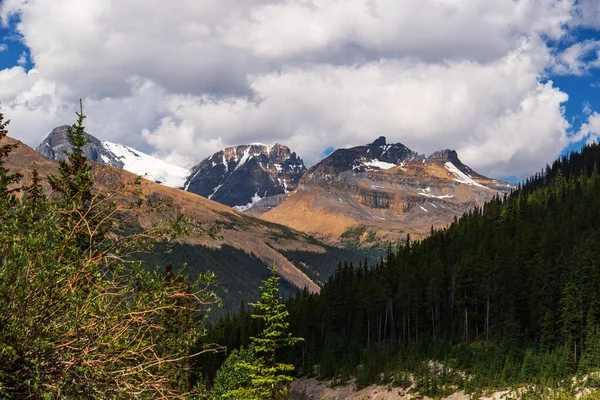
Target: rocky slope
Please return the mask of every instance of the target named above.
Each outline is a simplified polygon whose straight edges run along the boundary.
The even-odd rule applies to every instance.
[[[411,150],[401,144],[388,144],[383,136],[370,145],[338,150],[308,170],[300,182],[296,191],[282,204],[261,216],[266,220],[283,224],[314,235],[332,243],[359,246],[368,246],[381,239],[395,241],[402,239],[409,233],[415,237],[423,237],[429,232],[432,226],[441,227],[451,223],[453,219],[496,195],[511,191],[511,185],[482,176],[461,162],[456,152],[451,150],[438,151],[427,157]]]
[[[85,136],[89,142],[84,146],[84,153],[90,160],[111,166],[124,169],[137,175],[141,175],[150,180],[173,187],[182,187],[185,180],[190,173],[187,169],[172,165],[125,145],[102,141],[91,135],[86,133]],[[67,134],[69,126],[56,127],[36,149],[39,153],[48,158],[55,160],[65,159],[65,151],[71,150]]]
[[[260,144],[251,144],[226,148],[212,155],[193,168],[184,185],[184,190],[194,193],[234,208],[239,211],[246,211],[262,199],[289,193],[295,189],[300,179],[306,171],[303,161],[286,146],[279,144],[272,146]],[[268,208],[270,203],[264,203],[264,207]]]

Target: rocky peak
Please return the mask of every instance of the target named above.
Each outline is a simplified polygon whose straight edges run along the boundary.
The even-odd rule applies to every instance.
[[[436,151],[430,155],[427,159],[427,161],[436,163],[445,164],[450,168],[455,167],[469,177],[484,178],[484,177],[474,171],[468,166],[463,163],[458,157],[458,153],[454,150],[447,149],[443,150]]]
[[[427,159],[434,162],[438,162],[443,163],[447,162],[458,163],[463,164],[458,158],[457,152],[454,150],[446,149],[442,150],[436,151],[430,155]]]
[[[338,149],[309,170],[306,179],[315,179],[319,180],[332,181],[341,173],[348,171],[356,173],[378,170],[386,170],[400,165],[405,162],[422,162],[424,156],[413,151],[400,143],[392,144],[388,144],[385,137],[381,136],[369,145],[356,147],[345,149]]]
[[[374,141],[374,142],[369,145],[370,147],[377,146],[384,146],[387,144],[386,139],[386,137],[382,136],[379,137],[379,138]]]
[[[294,190],[306,170],[302,159],[300,158],[286,146],[281,144],[269,145],[255,143],[226,148],[212,155],[193,168],[191,174],[184,185],[184,189],[229,206],[234,207],[241,212],[246,210],[263,198],[288,193]]]
[[[71,145],[68,136],[69,125],[63,125],[53,129],[52,131],[36,149],[39,153],[48,158],[57,160],[66,158],[66,151],[71,151]],[[120,168],[124,166],[123,162],[116,157],[113,153],[107,150],[99,139],[87,133],[83,133],[88,142],[83,149],[84,155],[90,160]]]
[[[84,154],[89,160],[119,168],[121,168],[150,180],[172,187],[181,187],[188,174],[188,170],[165,162],[125,145],[102,141],[87,133],[83,133],[88,142],[83,148]],[[35,150],[47,158],[58,160],[66,158],[65,152],[71,149],[68,133],[69,126],[65,125],[55,128]]]

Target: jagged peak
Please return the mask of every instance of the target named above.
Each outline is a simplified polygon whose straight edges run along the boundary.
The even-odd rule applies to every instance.
[[[457,152],[455,150],[447,149],[443,149],[445,150],[440,150],[436,151],[430,155],[427,159],[432,161],[445,162],[460,162]]]
[[[381,136],[372,143],[368,146],[385,146],[387,143],[386,137],[385,136]]]

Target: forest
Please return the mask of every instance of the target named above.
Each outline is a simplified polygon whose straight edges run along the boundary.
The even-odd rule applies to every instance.
[[[342,383],[355,376],[357,389],[373,383],[406,384],[408,374],[415,377],[421,394],[436,396],[459,389],[472,393],[488,388],[499,388],[530,383],[550,388],[567,386],[574,375],[584,376],[587,387],[600,387],[598,376],[588,374],[600,370],[600,184],[600,145],[593,144],[561,158],[521,184],[510,195],[494,199],[462,216],[445,229],[433,230],[425,240],[411,242],[409,235],[399,247],[390,247],[385,258],[374,264],[339,264],[335,273],[324,286],[320,294],[301,292],[287,302],[293,334],[307,340],[280,355],[297,366],[299,373]],[[248,311],[220,319],[210,330],[206,340],[222,343],[231,349],[249,345],[249,339],[259,327],[248,317]],[[223,356],[203,365],[205,376],[210,380]],[[441,366],[442,373],[432,374],[432,364]]]

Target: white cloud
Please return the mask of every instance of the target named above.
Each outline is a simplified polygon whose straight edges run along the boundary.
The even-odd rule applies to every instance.
[[[575,9],[573,13],[575,16],[574,22],[573,20],[574,25],[578,25],[596,28],[600,28],[600,5],[597,0],[579,0],[576,5]]]
[[[588,121],[582,125],[577,133],[573,138],[573,140],[578,142],[584,140],[589,144],[599,142],[600,134],[600,114],[597,112],[592,112],[588,117]]]
[[[600,40],[587,40],[582,42],[574,44],[558,54],[556,58],[553,61],[552,72],[556,74],[571,75],[584,75],[588,73],[590,69],[600,67]]]
[[[27,55],[26,51],[23,51],[20,55],[18,61],[17,59],[17,64],[21,66],[22,66],[26,65],[27,61]]]
[[[554,158],[566,143],[567,125],[560,105],[569,98],[550,84],[541,85],[537,82],[535,65],[544,57],[530,54],[529,45],[495,62],[486,64],[459,62],[440,65],[395,61],[375,62],[356,67],[321,65],[310,68],[293,68],[254,78],[251,88],[260,96],[260,102],[239,98],[220,100],[208,96],[171,99],[171,117],[163,120],[157,130],[145,132],[147,139],[158,147],[191,158],[196,148],[206,148],[211,153],[226,144],[256,140],[263,142],[283,141],[309,161],[317,160],[326,145],[341,147],[368,143],[380,135],[386,135],[389,141],[400,142],[418,151],[429,152],[445,147],[457,148],[464,161],[497,174],[526,174],[538,168],[541,160]],[[507,160],[511,161],[509,166],[500,168]]]
[[[36,70],[28,75],[23,69],[1,71],[0,99],[16,134],[34,146],[55,125],[72,122],[77,99],[83,96],[89,131],[104,139],[126,143],[147,152],[157,152],[182,165],[199,160],[224,146],[256,141],[285,143],[310,163],[317,161],[326,146],[342,147],[368,143],[381,134],[423,153],[443,147],[457,148],[464,161],[485,173],[524,176],[553,159],[565,144],[568,125],[561,108],[568,97],[550,84],[537,82],[549,67],[572,73],[585,73],[582,55],[594,50],[584,44],[556,58],[540,37],[559,40],[566,35],[565,26],[587,14],[572,0],[532,0],[510,1],[468,0],[216,0],[165,2],[161,0],[99,0],[84,2],[77,0],[5,0],[0,6],[0,19],[20,12],[21,22],[18,27]]]

